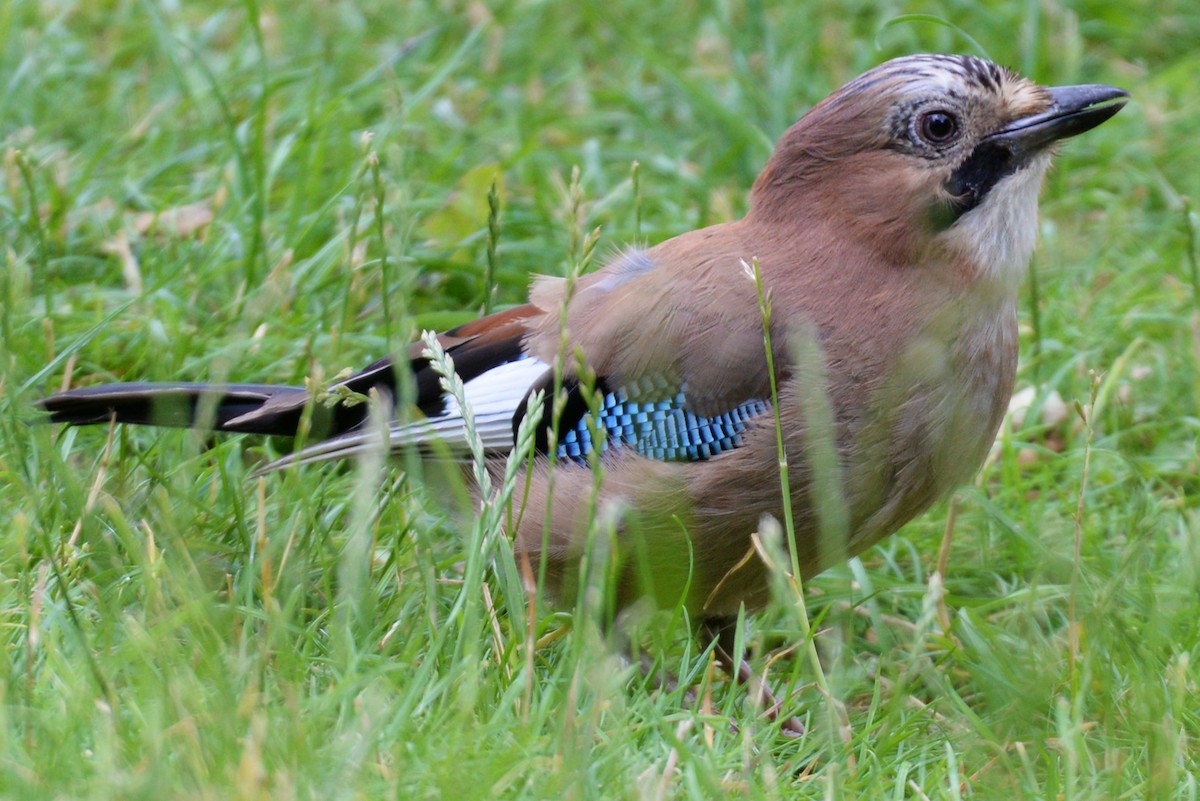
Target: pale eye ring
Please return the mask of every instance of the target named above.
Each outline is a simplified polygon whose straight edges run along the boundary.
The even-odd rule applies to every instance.
[[[922,113],[917,122],[917,131],[921,138],[932,145],[945,145],[957,139],[960,134],[960,126],[958,118],[949,111],[938,109]]]

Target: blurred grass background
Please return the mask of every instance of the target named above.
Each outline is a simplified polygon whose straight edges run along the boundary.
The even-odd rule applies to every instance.
[[[1200,300],[1194,198],[1200,197],[1200,10],[1192,0],[1150,2],[633,2],[181,2],[177,0],[10,0],[0,6],[0,231],[5,246],[0,281],[0,605],[5,654],[0,682],[0,796],[11,798],[1111,798],[1197,797],[1200,528],[1196,505]],[[353,470],[319,468],[248,482],[263,445],[234,437],[211,443],[189,432],[34,427],[33,399],[63,384],[119,379],[317,381],[378,356],[402,342],[421,327],[443,328],[473,316],[483,304],[489,187],[496,181],[502,207],[495,303],[518,303],[532,273],[566,270],[581,232],[600,226],[603,252],[736,217],[774,139],[814,101],[880,60],[917,51],[974,52],[973,40],[991,57],[1045,83],[1111,83],[1130,89],[1134,101],[1114,121],[1065,146],[1043,194],[1041,244],[1023,301],[1021,377],[1033,408],[1006,431],[976,485],[958,493],[943,600],[931,578],[949,514],[945,504],[848,566],[827,572],[807,588],[834,697],[848,710],[849,732],[828,732],[787,609],[758,615],[749,635],[757,666],[798,679],[796,706],[813,733],[794,741],[756,719],[743,691],[714,676],[683,626],[660,619],[642,633],[642,649],[685,681],[661,690],[586,625],[534,650],[529,642],[565,629],[559,614],[526,621],[517,588],[502,572],[464,580],[465,532],[432,514],[398,465],[379,488]],[[571,170],[578,166],[584,203],[571,202]]]

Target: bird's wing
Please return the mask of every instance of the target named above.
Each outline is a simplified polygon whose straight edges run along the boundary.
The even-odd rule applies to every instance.
[[[439,337],[464,383],[465,396],[486,451],[499,454],[510,450],[533,391],[546,390],[546,400],[534,447],[548,456],[582,462],[591,454],[630,449],[648,458],[673,461],[705,460],[738,447],[744,430],[769,407],[769,388],[762,349],[762,328],[752,283],[734,255],[709,250],[705,257],[676,269],[656,263],[655,251],[623,253],[607,267],[580,280],[569,301],[565,282],[542,278],[531,295],[531,304],[475,321]],[[437,441],[465,451],[467,434],[458,402],[441,391],[436,373],[414,345],[411,354],[422,420],[391,426],[387,446],[396,450]],[[270,465],[267,469],[350,456],[379,446],[380,434],[363,427],[311,446]],[[341,383],[357,393],[382,384],[381,376],[391,376],[391,362],[381,361]],[[556,417],[552,399],[556,362],[562,362],[561,384],[567,400]],[[567,302],[567,345],[562,345],[559,307]]]
[[[605,269],[581,279],[570,298],[568,308],[569,355],[581,350],[591,371],[605,378],[608,387],[658,391],[660,400],[684,390],[689,410],[704,416],[726,412],[747,401],[770,394],[763,344],[763,319],[759,309],[756,286],[747,269],[756,254],[745,245],[741,226],[736,223],[716,226],[678,236],[646,251],[626,251]],[[560,341],[558,311],[569,288],[561,279],[542,278],[535,284],[530,301],[536,306],[557,311],[530,320],[529,352],[546,361],[556,354]]]

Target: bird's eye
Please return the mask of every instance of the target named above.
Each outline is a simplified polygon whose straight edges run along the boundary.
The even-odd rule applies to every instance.
[[[923,113],[918,122],[918,130],[921,138],[931,144],[940,145],[948,143],[957,138],[960,131],[958,119],[951,113],[940,110]]]

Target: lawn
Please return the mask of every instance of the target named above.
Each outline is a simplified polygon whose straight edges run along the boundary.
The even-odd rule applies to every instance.
[[[1193,0],[979,4],[968,2],[585,2],[10,0],[0,5],[0,232],[4,248],[0,280],[0,603],[5,658],[0,676],[0,797],[96,799],[584,798],[1195,799],[1200,768],[1200,528],[1196,441],[1200,425],[1200,213],[1200,65],[1200,10]],[[805,596],[830,694],[820,693],[792,603],[750,617],[747,638],[755,665],[789,686],[809,734],[791,739],[757,715],[751,698],[717,672],[678,614],[645,615],[618,637],[587,609],[530,611],[499,528],[442,513],[420,463],[327,465],[249,477],[282,444],[172,430],[36,426],[35,399],[58,388],[110,380],[325,381],[434,330],[522,300],[532,273],[562,274],[584,262],[588,233],[600,229],[596,257],[738,216],[776,137],[809,106],[860,71],[893,56],[922,51],[981,53],[1047,84],[1111,83],[1134,96],[1115,120],[1065,146],[1043,192],[1040,246],[1022,296],[1020,389],[1033,405],[1006,426],[978,480],[862,557],[806,583]],[[655,670],[631,666],[624,636]],[[492,186],[499,210],[488,233]]]

